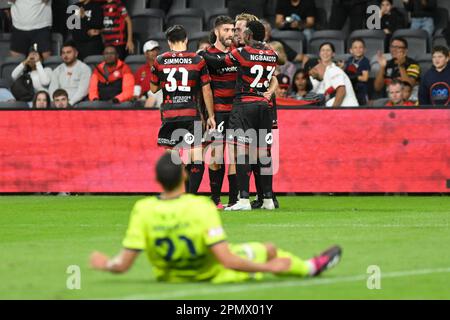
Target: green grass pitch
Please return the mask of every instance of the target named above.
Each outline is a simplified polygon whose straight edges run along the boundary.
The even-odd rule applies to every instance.
[[[130,272],[124,275],[115,275],[93,271],[88,266],[88,255],[95,249],[111,254],[118,252],[132,206],[139,197],[121,196],[83,196],[61,197],[33,196],[2,196],[0,200],[0,299],[7,299],[381,299],[450,299],[450,200],[449,196],[435,197],[329,197],[325,196],[297,197],[279,197],[282,209],[272,212],[259,211],[222,213],[224,224],[231,242],[269,241],[306,259],[333,244],[340,244],[344,251],[342,262],[334,269],[315,279],[279,278],[268,274],[266,281],[214,286],[208,283],[171,284],[158,283],[152,277],[151,270],[145,257],[141,256]],[[66,286],[69,265],[78,265],[81,269],[81,290],[69,290]],[[381,289],[368,290],[367,285],[367,267],[377,265],[381,271]]]

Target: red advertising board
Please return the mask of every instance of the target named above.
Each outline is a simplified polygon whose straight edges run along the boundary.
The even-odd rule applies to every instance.
[[[274,190],[281,192],[449,192],[448,183],[450,176],[450,110],[440,109],[372,109],[342,109],[338,110],[322,109],[279,110],[279,169],[274,178]],[[155,160],[164,151],[155,145],[160,122],[159,112],[150,110],[69,110],[65,111],[9,110],[0,112],[0,192],[156,192],[161,191],[155,182],[154,169]],[[207,192],[209,188],[207,169],[200,190]]]

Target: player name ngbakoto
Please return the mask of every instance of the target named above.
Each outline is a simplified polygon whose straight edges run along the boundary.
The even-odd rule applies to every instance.
[[[270,315],[273,305],[220,305],[220,308],[216,309],[209,307],[191,307],[184,304],[182,307],[177,307],[176,315],[202,315],[206,318],[209,314],[232,315],[244,315],[248,314],[255,315]]]
[[[164,60],[164,63],[165,65],[170,64],[192,64],[192,58],[172,58]]]
[[[250,60],[255,61],[259,61],[275,63],[277,61],[277,57],[275,56],[257,55],[251,54],[250,56]]]

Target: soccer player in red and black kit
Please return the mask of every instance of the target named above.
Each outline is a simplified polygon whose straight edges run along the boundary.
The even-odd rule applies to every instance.
[[[201,91],[208,114],[207,129],[212,131],[216,126],[214,116],[213,97],[210,85],[210,76],[204,59],[195,53],[187,52],[187,34],[184,28],[178,24],[169,28],[165,33],[171,50],[157,57],[152,68],[151,85],[151,90],[154,94],[161,88],[163,92],[163,101],[161,108],[162,125],[158,135],[158,145],[171,149],[190,149],[190,161],[186,167],[189,172],[189,180],[188,193],[197,193],[203,176],[204,168],[201,143],[203,135],[201,119],[198,107],[198,96]]]
[[[278,57],[274,50],[263,43],[265,31],[263,25],[258,21],[252,21],[247,24],[244,35],[246,46],[233,50],[224,57],[215,57],[209,54],[203,54],[208,60],[208,64],[218,68],[224,65],[238,67],[238,73],[236,89],[236,95],[229,121],[229,127],[234,130],[230,138],[229,130],[227,130],[227,140],[246,146],[246,148],[239,147],[237,168],[238,182],[240,193],[240,200],[234,205],[225,210],[251,210],[251,205],[249,199],[249,180],[251,173],[250,159],[258,158],[262,171],[266,172],[271,170],[271,161],[270,152],[254,152],[255,147],[269,149],[270,145],[264,141],[270,141],[273,117],[269,102],[273,94],[268,88],[277,64]],[[261,174],[260,178],[264,197],[262,208],[271,210],[275,208],[273,198],[271,174]],[[249,133],[253,130],[253,134]]]
[[[237,75],[237,66],[228,66],[220,68],[214,68],[208,65],[211,78],[211,85],[214,97],[214,110],[217,129],[214,135],[214,142],[212,152],[212,160],[209,167],[209,174],[212,199],[219,209],[223,209],[220,199],[221,191],[225,172],[224,151],[224,143],[226,139],[225,135],[233,102],[235,95],[235,91]],[[234,20],[227,16],[220,16],[216,18],[214,30],[216,40],[213,46],[206,50],[207,53],[224,58],[231,48],[233,44],[234,30]],[[234,205],[238,200],[238,191],[235,165],[230,164],[228,168],[229,196],[229,205]]]

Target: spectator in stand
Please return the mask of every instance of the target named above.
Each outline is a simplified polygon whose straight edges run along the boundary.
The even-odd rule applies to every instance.
[[[314,0],[278,0],[276,11],[276,28],[283,30],[298,30],[302,31],[308,42],[310,40],[314,31],[316,9]]]
[[[279,42],[275,42],[268,43],[272,48],[278,55],[277,68],[275,72],[275,75],[282,74],[287,75],[290,81],[293,77],[297,69],[293,63],[288,60],[282,44]]]
[[[275,94],[276,98],[287,98],[290,85],[290,77],[284,74],[279,74],[276,76],[278,81],[278,86],[275,91]]]
[[[419,92],[419,104],[422,105],[445,106],[450,106],[450,77],[449,54],[449,48],[442,46],[436,46],[432,51],[432,56],[433,66],[425,75],[421,81]]]
[[[374,0],[333,0],[330,18],[329,28],[335,30],[342,30],[348,17],[350,21],[350,31],[361,29],[366,29],[367,27],[366,23],[367,19],[366,11],[369,5],[375,2]]]
[[[319,53],[320,59],[314,67],[308,72],[315,81],[313,84],[313,91],[318,94],[324,95],[325,103],[327,107],[357,107],[359,106],[350,80],[344,71],[333,63],[333,61],[335,54],[335,48],[333,44],[329,42],[324,42],[319,49]]]
[[[144,43],[143,51],[146,57],[146,63],[138,69],[135,75],[135,79],[134,96],[135,99],[145,100],[145,107],[150,108],[155,107],[159,108],[161,104],[163,99],[161,90],[154,94],[151,92],[150,87],[151,70],[153,66],[154,62],[159,54],[160,50],[160,46],[158,42],[151,40]]]
[[[91,75],[91,69],[83,62],[77,59],[78,55],[78,52],[74,42],[68,42],[63,45],[61,52],[63,63],[53,70],[49,91],[52,96],[57,89],[63,89],[68,93],[70,105],[74,106],[75,105],[87,97],[89,89],[89,83]]]
[[[89,92],[89,100],[92,101],[99,100],[104,101],[108,101],[115,104],[129,101],[133,98],[135,79],[129,66],[119,59],[117,51],[115,46],[107,46],[104,50],[104,61],[95,67],[95,68],[90,81]]]
[[[393,7],[393,0],[382,0],[380,4],[381,10],[381,28],[384,32],[386,36],[385,41],[386,47],[388,47],[393,33],[399,29],[406,28],[407,24],[404,16],[397,8]]]
[[[403,99],[406,101],[411,101],[411,98],[413,89],[410,83],[404,81],[403,84]]]
[[[38,52],[41,52],[44,59],[48,58],[51,54],[51,37],[52,15],[51,0],[11,0],[11,13],[13,26],[12,31],[10,48],[12,56],[28,55],[30,48],[36,44]]]
[[[0,102],[9,102],[16,101],[15,97],[14,96],[8,88],[0,87]]]
[[[38,91],[35,95],[32,102],[32,108],[35,109],[47,109],[51,108],[51,101],[50,96],[47,91]]]
[[[427,31],[430,39],[433,35],[434,29],[434,23],[433,14],[437,7],[437,0],[403,0],[404,6],[407,11],[411,12],[411,29],[415,30],[420,29]]]
[[[379,50],[377,54],[377,60],[380,67],[375,80],[374,85],[375,91],[381,91],[395,79],[399,79],[401,81],[409,82],[413,88],[417,85],[420,78],[420,66],[416,61],[408,57],[408,42],[403,38],[397,37],[391,39],[390,47],[390,51],[392,58],[389,62]],[[412,94],[414,99],[418,92]]]
[[[101,55],[103,51],[103,40],[101,35],[101,31],[103,28],[103,9],[101,4],[93,2],[90,0],[82,0],[75,4],[81,9],[75,13],[80,16],[81,28],[72,30],[72,35],[79,53],[79,59],[84,60],[87,56],[94,55]]]
[[[66,91],[63,89],[57,89],[53,94],[53,103],[55,108],[58,109],[65,109],[70,108],[69,97],[67,91]]]
[[[103,23],[103,37],[105,46],[112,46],[116,47],[119,56],[121,60],[125,59],[128,53],[132,54],[134,52],[133,33],[132,22],[125,7],[120,0],[107,0],[103,7],[103,14],[104,18]]]
[[[352,40],[351,44],[350,53],[353,55],[345,62],[344,69],[351,81],[357,97],[359,105],[367,105],[368,101],[368,85],[370,68],[370,62],[365,55],[366,49],[364,40],[360,38],[356,38]]]
[[[312,85],[307,72],[303,69],[298,69],[294,75],[290,97],[291,98],[298,100],[304,100],[309,92],[312,90]]]
[[[271,42],[280,42],[283,46],[286,53],[287,59],[292,62],[300,62],[304,63],[307,61],[303,61],[308,58],[307,56],[300,52],[298,53],[293,49],[286,43],[283,40],[275,38],[272,37],[272,27],[268,21],[266,20],[261,20],[260,22],[264,25],[265,29],[265,37],[264,42],[268,43]]]
[[[27,58],[14,69],[11,76],[13,81],[17,80],[23,75],[29,73],[32,81],[33,87],[36,92],[42,90],[47,90],[51,80],[52,74],[52,68],[44,67],[42,62],[43,60],[42,54],[36,51],[32,51],[28,54]]]
[[[405,101],[403,97],[403,88],[404,86],[402,81],[398,80],[394,80],[388,85],[389,100],[386,104],[385,106],[392,106],[396,107],[401,106],[415,106],[414,102],[409,101]]]

